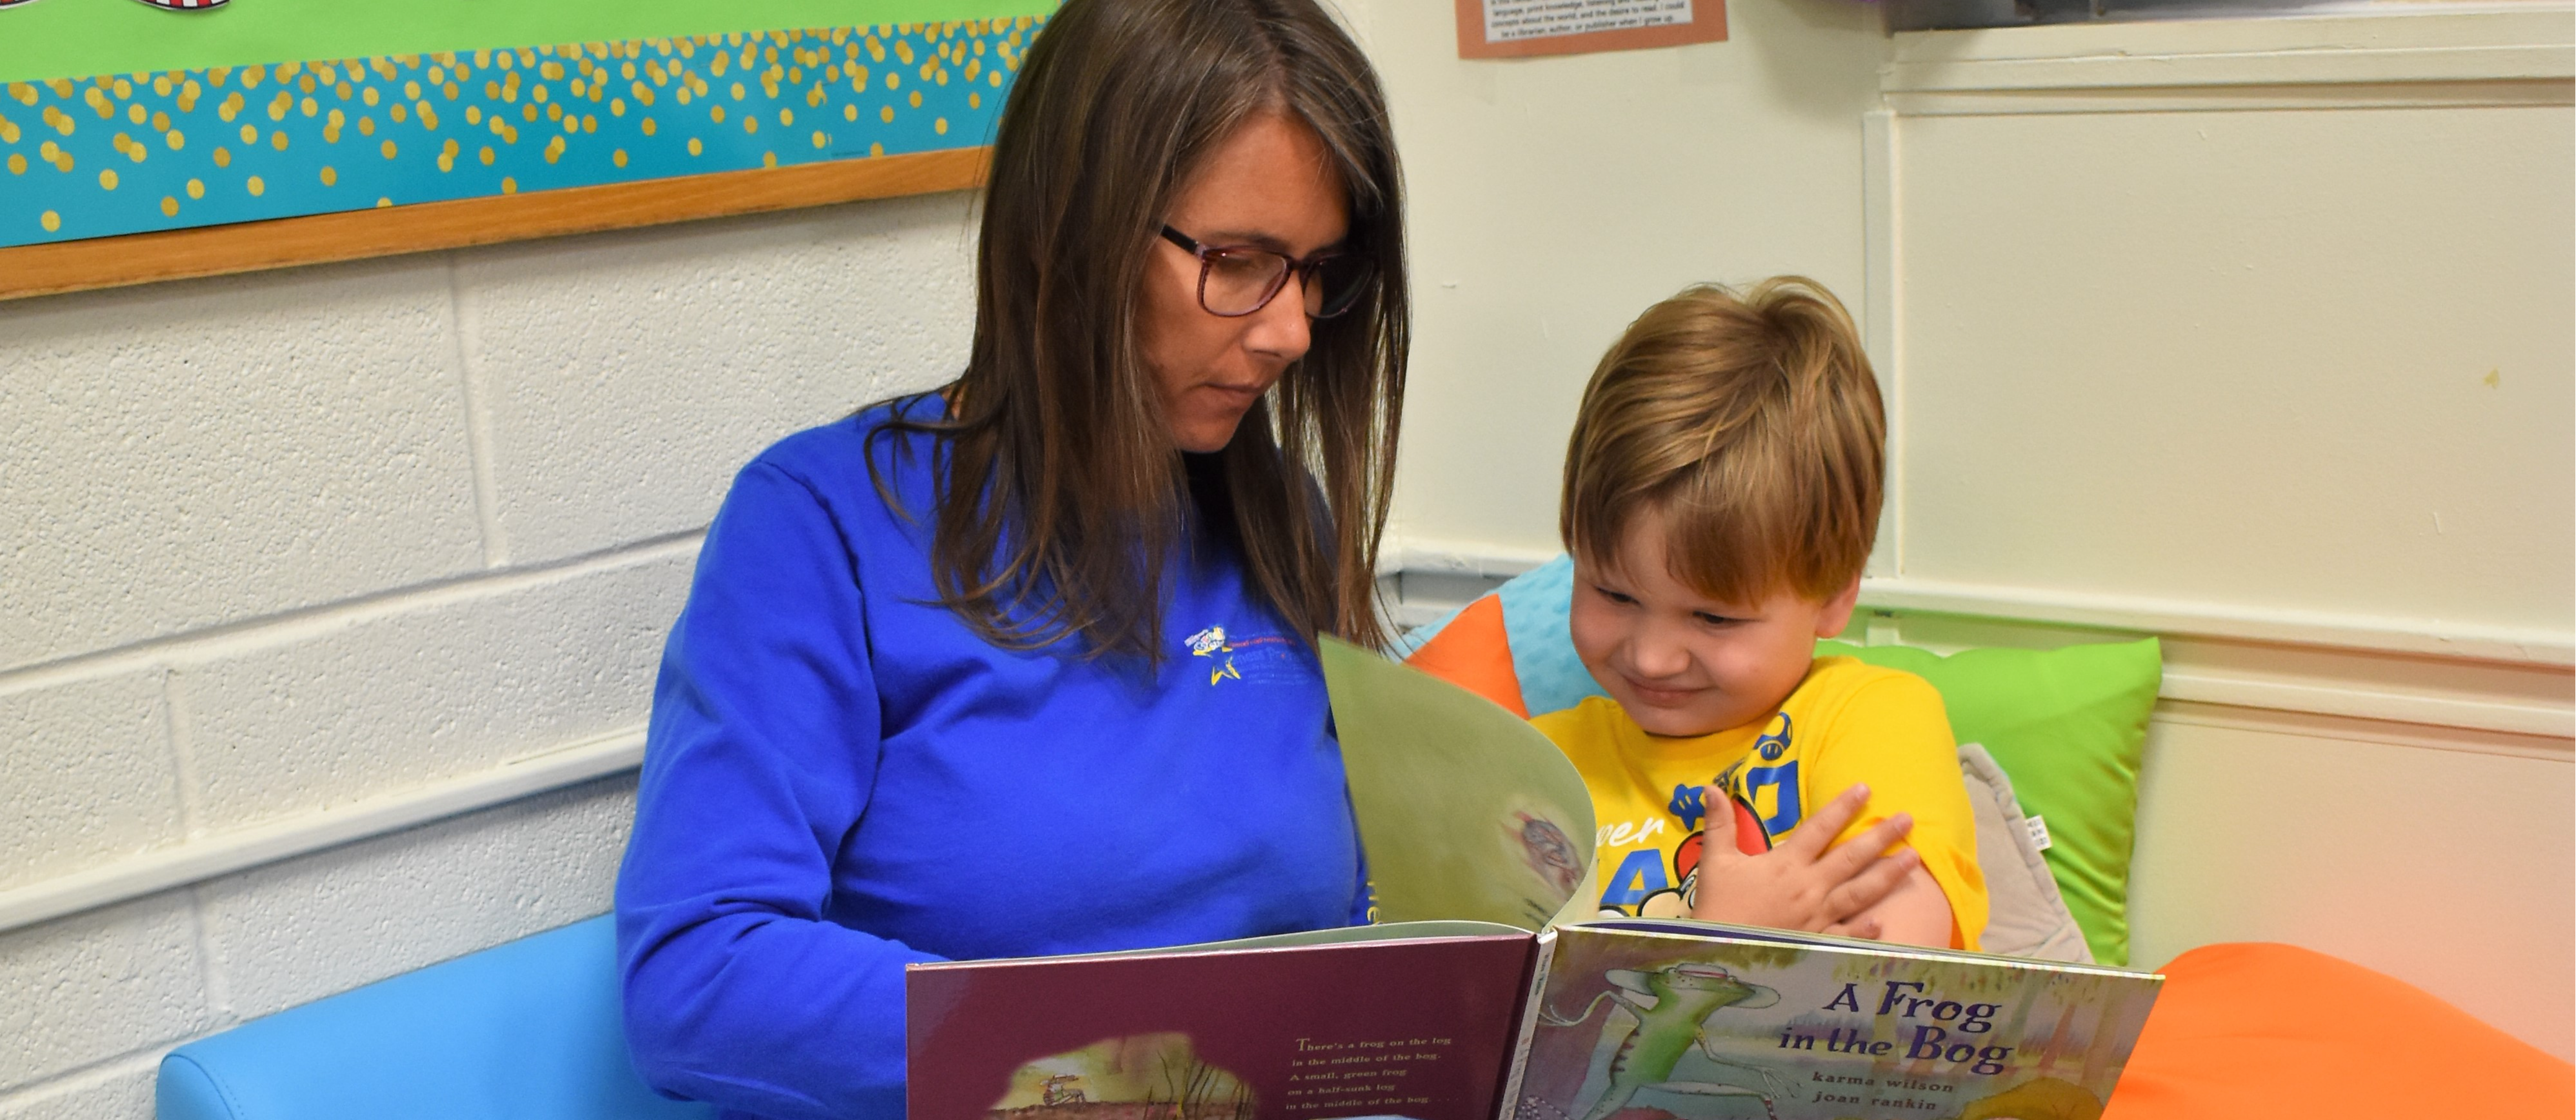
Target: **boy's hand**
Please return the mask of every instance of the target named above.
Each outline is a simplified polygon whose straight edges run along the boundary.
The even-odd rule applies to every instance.
[[[1854,784],[1805,820],[1781,846],[1758,855],[1745,855],[1736,848],[1734,806],[1714,782],[1705,796],[1703,837],[1692,916],[1696,919],[1874,939],[1879,936],[1878,922],[1861,914],[1894,890],[1921,861],[1910,847],[1886,858],[1876,855],[1908,835],[1913,822],[1909,814],[1897,814],[1839,845],[1827,846],[1866,806],[1870,793],[1865,785]]]

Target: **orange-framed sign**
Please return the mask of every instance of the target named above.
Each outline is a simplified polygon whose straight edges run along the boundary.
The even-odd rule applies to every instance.
[[[1504,58],[1639,49],[1726,40],[1725,0],[1455,0],[1459,55],[1465,58]]]

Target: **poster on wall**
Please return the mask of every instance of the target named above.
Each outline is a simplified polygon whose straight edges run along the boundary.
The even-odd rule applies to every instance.
[[[840,160],[855,160],[985,145],[1027,43],[1054,0],[548,0],[544,3],[347,4],[338,0],[170,0],[23,0],[0,4],[0,248]]]
[[[1463,58],[1493,58],[1584,53],[1649,48],[1726,40],[1725,0],[1455,0],[1459,56]]]

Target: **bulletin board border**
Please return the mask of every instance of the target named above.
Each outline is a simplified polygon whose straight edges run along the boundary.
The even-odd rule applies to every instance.
[[[982,185],[993,131],[1029,34],[1047,19],[1038,13],[906,23],[826,25],[117,73],[0,83],[0,300],[973,188]],[[1035,6],[1034,0],[872,0],[875,8]]]
[[[990,147],[973,147],[435,202],[0,249],[0,301],[114,287],[458,248],[902,196],[980,188],[990,165]]]

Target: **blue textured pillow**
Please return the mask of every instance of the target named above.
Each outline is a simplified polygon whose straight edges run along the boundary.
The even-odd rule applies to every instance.
[[[1571,643],[1569,621],[1573,573],[1571,558],[1561,555],[1504,583],[1493,593],[1501,599],[1510,655],[1528,717],[1573,707],[1587,697],[1606,695],[1583,667]],[[1405,655],[1429,643],[1457,614],[1453,614],[1409,632],[1402,641]]]

